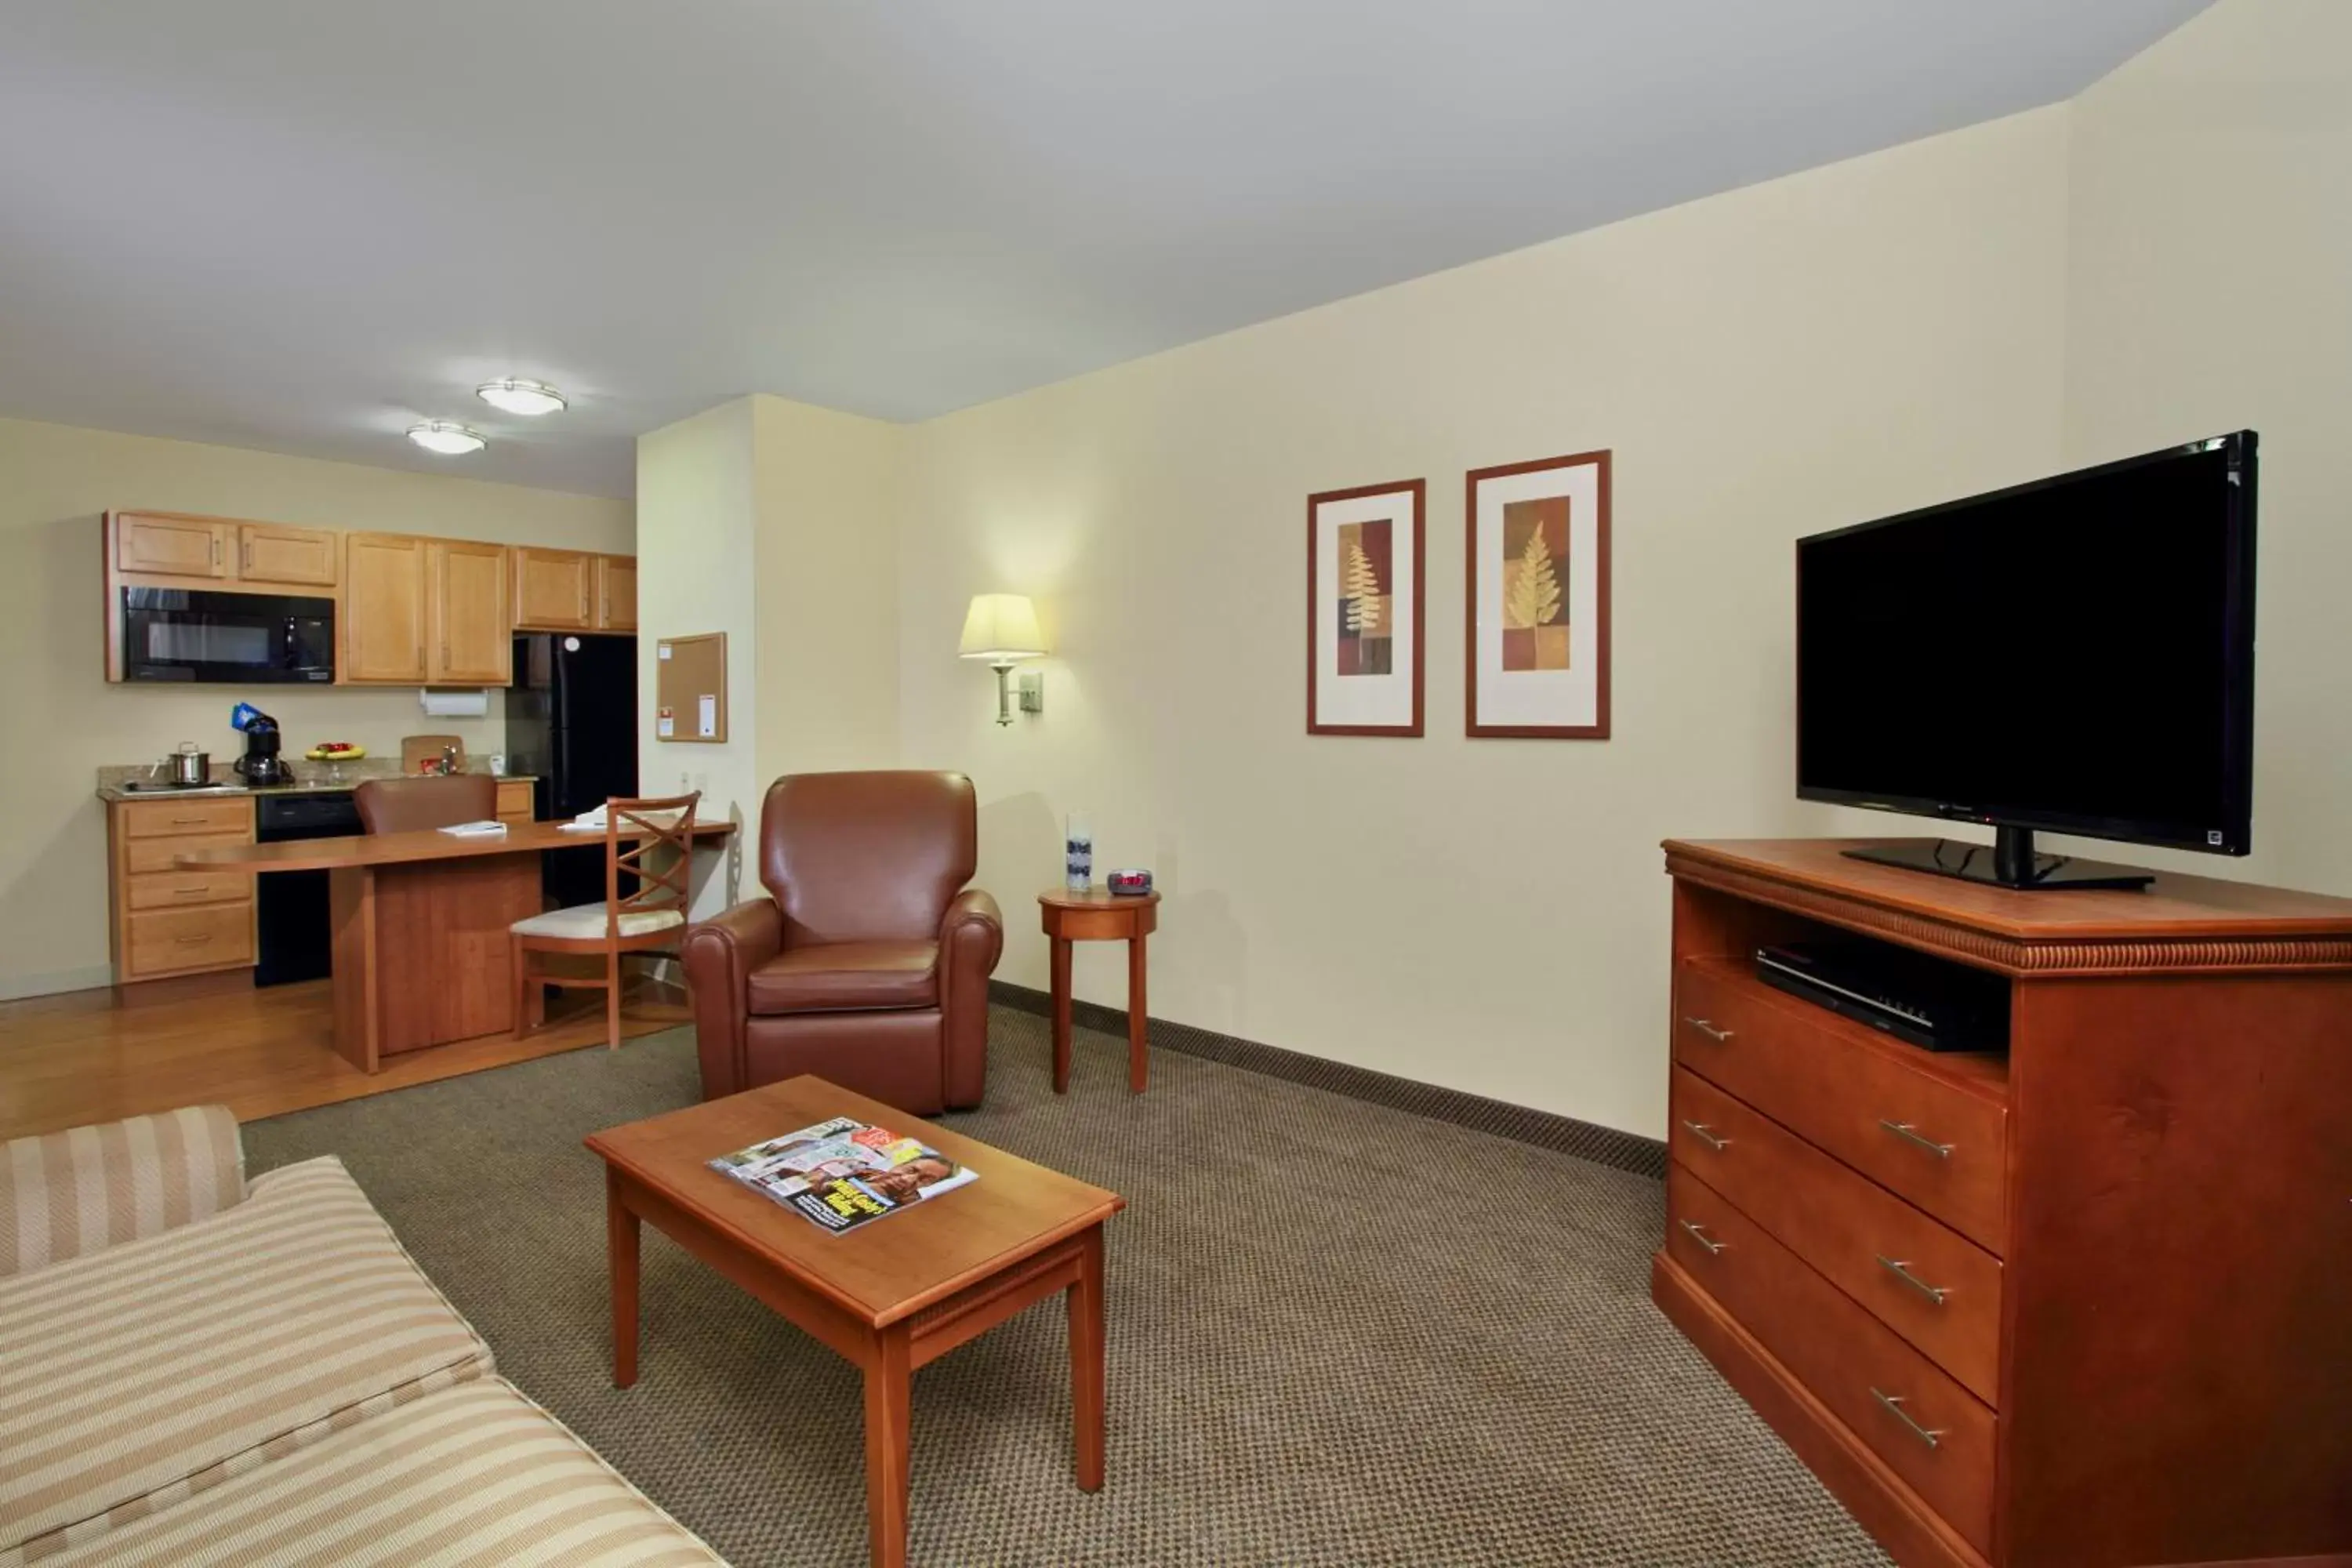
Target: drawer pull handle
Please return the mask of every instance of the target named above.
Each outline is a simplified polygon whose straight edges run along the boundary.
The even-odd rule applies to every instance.
[[[184,945],[192,945],[207,943],[214,939],[210,933],[193,935],[183,935],[173,938],[176,943]]]
[[[1711,1255],[1720,1254],[1726,1248],[1727,1243],[1711,1238],[1705,1234],[1703,1226],[1696,1223],[1686,1219],[1681,1219],[1677,1223],[1700,1246]]]
[[[1880,1405],[1896,1417],[1909,1432],[1932,1449],[1939,1447],[1944,1430],[1924,1426],[1905,1410],[1905,1396],[1887,1394],[1874,1386],[1869,1390]]]
[[[1685,1016],[1683,1022],[1718,1043],[1727,1041],[1733,1037],[1733,1031],[1717,1027],[1707,1019]]]
[[[172,896],[176,899],[200,899],[211,896],[212,890],[208,884],[191,888],[184,888],[173,890]]]
[[[199,816],[195,817],[175,817],[172,819],[172,825],[176,826],[205,826],[208,824],[209,818]]]
[[[1692,1134],[1711,1149],[1718,1152],[1727,1150],[1732,1141],[1719,1136],[1707,1125],[1685,1119],[1682,1124]]]
[[[1946,1289],[1930,1285],[1910,1272],[1907,1262],[1891,1258],[1884,1255],[1875,1255],[1878,1264],[1936,1305],[1940,1306],[1946,1302],[1948,1292]]]
[[[1891,1133],[1941,1158],[1949,1159],[1955,1145],[1935,1142],[1919,1131],[1914,1123],[1896,1121],[1882,1118],[1878,1122],[1881,1127]]]

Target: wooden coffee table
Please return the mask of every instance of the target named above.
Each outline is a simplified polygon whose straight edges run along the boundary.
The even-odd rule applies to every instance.
[[[1053,1293],[1067,1292],[1077,1486],[1094,1491],[1104,1482],[1105,1342],[1102,1274],[1103,1223],[1125,1205],[1122,1197],[806,1076],[590,1135],[585,1143],[606,1162],[615,1385],[628,1388],[637,1378],[639,1222],[644,1220],[863,1371],[871,1563],[882,1568],[906,1563],[909,1471],[909,1373]],[[830,1234],[769,1198],[707,1167],[707,1161],[759,1141],[844,1114],[919,1139],[980,1173],[975,1183],[845,1234]]]

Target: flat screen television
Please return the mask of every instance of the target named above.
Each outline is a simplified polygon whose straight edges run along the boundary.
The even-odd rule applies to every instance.
[[[2237,856],[2250,849],[2257,436],[2250,429],[1798,541],[1798,795],[1805,798],[1996,826],[1994,846],[1934,841],[1853,851],[1857,857],[2014,887],[2142,886],[2149,874],[2033,851],[2034,829]]]

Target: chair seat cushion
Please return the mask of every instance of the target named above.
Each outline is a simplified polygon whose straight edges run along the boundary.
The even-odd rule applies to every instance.
[[[723,1561],[630,1485],[556,1420],[496,1377],[435,1393],[231,1479],[193,1500],[121,1525],[100,1539],[46,1561],[57,1568],[188,1568],[192,1565],[325,1563],[364,1568],[682,1568]]]
[[[608,932],[607,905],[596,903],[551,910],[513,922],[510,930],[514,934],[571,940],[601,940]],[[624,912],[619,921],[619,934],[625,938],[649,935],[684,925],[684,914],[676,908]]]
[[[755,1016],[929,1007],[939,1005],[937,942],[858,942],[793,946],[751,972],[746,982],[749,1011]]]
[[[353,1423],[490,1371],[490,1350],[415,1266],[339,1162],[329,1156],[272,1172],[252,1182],[247,1201],[207,1219],[0,1282],[0,1563],[32,1559],[179,1500]]]

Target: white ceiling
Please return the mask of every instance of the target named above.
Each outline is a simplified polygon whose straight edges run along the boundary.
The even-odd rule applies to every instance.
[[[1603,222],[2066,97],[2202,8],[2207,0],[0,0],[0,414],[625,496],[635,434],[751,390],[896,419],[931,415]],[[490,411],[469,389],[506,373],[548,378],[575,396],[572,412],[538,424]],[[488,453],[453,461],[415,452],[398,432],[425,416],[463,418],[497,437]]]

